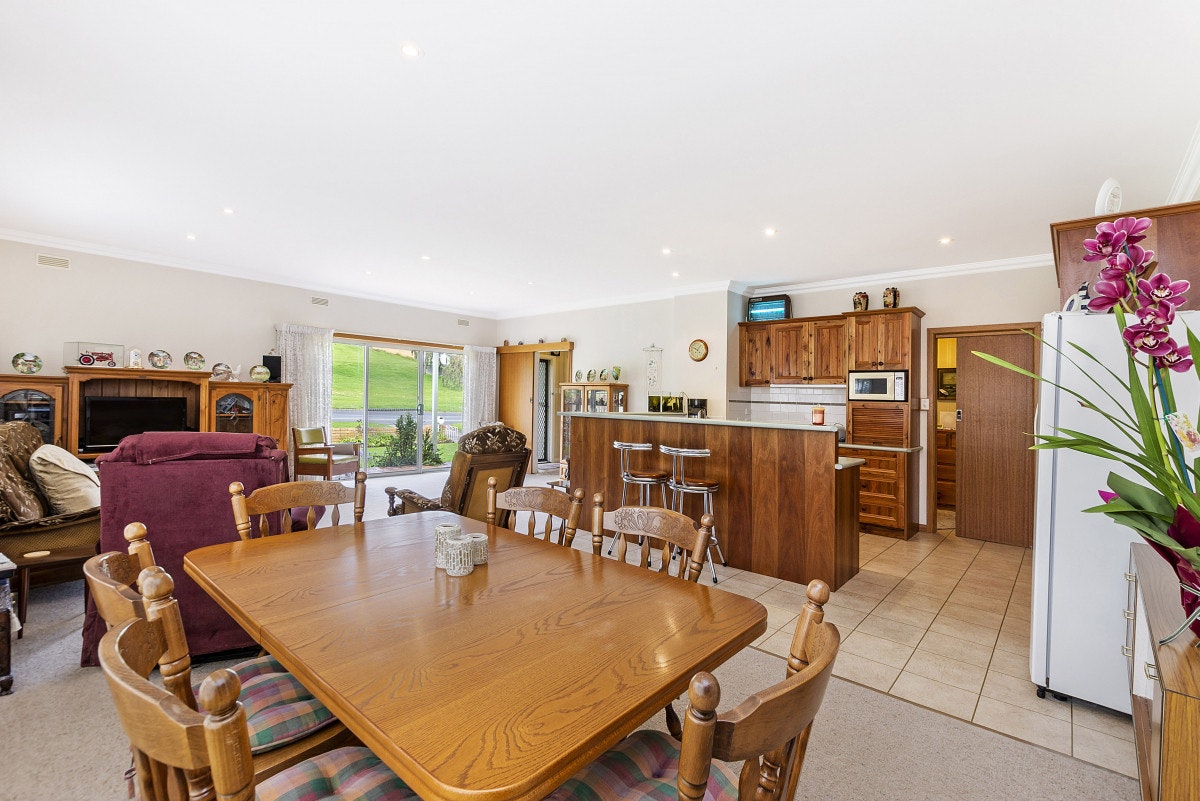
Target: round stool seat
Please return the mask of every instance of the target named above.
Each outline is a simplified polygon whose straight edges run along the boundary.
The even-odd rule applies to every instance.
[[[700,478],[693,478],[689,477],[684,481],[677,481],[673,480],[669,482],[669,487],[685,492],[707,492],[716,491],[719,487],[718,482]]]
[[[669,473],[662,471],[644,471],[631,469],[628,474],[629,478],[633,480],[644,480],[657,482],[666,481],[670,478]]]

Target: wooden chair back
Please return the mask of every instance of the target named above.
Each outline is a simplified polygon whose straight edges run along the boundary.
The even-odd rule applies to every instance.
[[[350,473],[361,469],[362,443],[330,443],[327,430],[323,427],[292,428],[294,476],[310,475],[319,476],[328,481],[335,475]]]
[[[524,448],[518,451],[491,453],[456,453],[452,462],[450,483],[450,501],[446,509],[474,520],[487,521],[487,492],[489,478],[495,478],[497,493],[522,485],[530,453],[529,449]],[[509,514],[507,510],[498,512],[498,525],[507,526]]]
[[[308,529],[314,528],[317,521],[316,507],[332,507],[330,518],[332,525],[340,525],[340,504],[353,504],[353,522],[361,523],[365,506],[365,472],[357,471],[352,488],[336,481],[297,481],[261,487],[246,496],[241,482],[233,482],[229,488],[236,528],[242,540],[252,539],[255,535],[252,518],[258,515],[257,536],[265,537],[275,533],[290,531],[291,510],[306,508],[305,522]],[[272,515],[283,512],[282,519],[276,514],[273,523],[277,532],[272,532]]]
[[[731,762],[744,761],[739,783],[739,801],[791,801],[794,797],[814,717],[822,702],[840,644],[840,635],[835,625],[823,621],[823,604],[830,598],[828,584],[816,579],[807,585],[807,600],[798,619],[787,661],[786,678],[780,683],[752,695],[735,708],[718,716],[715,711],[721,698],[717,679],[705,671],[694,676],[689,689],[689,705],[684,719],[678,779],[679,798],[700,801],[704,796],[712,758]]]
[[[152,548],[146,537],[146,527],[140,522],[127,524],[124,530],[125,539],[129,542],[128,552],[112,551],[99,554],[88,559],[83,566],[83,572],[91,595],[101,618],[111,627],[133,617],[145,617],[143,597],[134,589],[138,575],[142,569],[155,565]]]
[[[637,550],[637,565],[667,574],[672,561],[679,563],[678,577],[696,582],[702,570],[714,520],[711,515],[703,515],[699,529],[690,518],[678,512],[657,507],[639,506],[624,506],[603,514],[602,528],[615,533],[617,540],[617,560],[626,561],[627,550],[631,542]],[[657,569],[652,565],[651,555],[656,548],[662,554]],[[673,561],[675,548],[679,550],[678,559]]]
[[[585,492],[579,487],[569,494],[546,487],[524,487],[510,488],[502,492],[498,491],[495,477],[489,477],[488,482],[486,523],[496,524],[498,512],[505,509],[510,512],[508,527],[515,531],[521,531],[518,512],[526,513],[524,533],[535,538],[539,535],[548,542],[554,542],[567,547],[571,547],[583,514]],[[600,554],[601,543],[593,540],[593,553]],[[600,509],[602,514],[602,496],[600,496]]]
[[[247,801],[254,797],[254,771],[245,713],[238,699],[241,684],[232,670],[219,669],[205,679],[200,688],[200,698],[208,714],[202,714],[147,679],[166,649],[163,621],[132,618],[109,630],[100,642],[99,660],[110,688],[119,719],[132,747],[137,798],[147,801],[170,801],[192,798],[215,798],[224,801]]]

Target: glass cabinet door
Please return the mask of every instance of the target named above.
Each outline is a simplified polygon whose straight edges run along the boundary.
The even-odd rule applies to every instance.
[[[589,412],[606,413],[609,409],[609,393],[608,389],[589,389],[587,392],[587,407]]]
[[[218,432],[237,433],[253,433],[254,401],[245,395],[238,393],[229,393],[218,398],[215,405],[215,423],[214,430]]]
[[[567,412],[578,412],[583,411],[583,394],[580,388],[567,387],[563,389],[562,411]]]
[[[6,393],[0,397],[0,422],[25,421],[37,428],[45,444],[53,444],[55,440],[55,398],[45,393],[31,389],[22,389]]]

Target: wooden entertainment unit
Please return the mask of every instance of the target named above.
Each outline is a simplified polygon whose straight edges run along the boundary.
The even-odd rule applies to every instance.
[[[183,397],[187,404],[187,428],[197,431],[253,432],[273,437],[285,448],[288,441],[288,393],[292,384],[224,381],[212,380],[209,373],[201,371],[81,367],[64,367],[65,377],[7,376],[3,386],[18,385],[30,378],[29,385],[43,392],[65,384],[65,401],[57,404],[54,441],[83,459],[93,458],[98,454],[82,452],[80,446],[84,420],[84,398],[94,396],[139,398]]]

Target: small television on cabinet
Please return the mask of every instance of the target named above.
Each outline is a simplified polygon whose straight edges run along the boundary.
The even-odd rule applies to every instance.
[[[750,298],[747,302],[747,322],[756,322],[787,319],[791,317],[790,296],[783,294]]]
[[[103,452],[113,450],[125,436],[152,431],[188,431],[187,416],[187,399],[183,397],[122,397],[84,396],[84,417],[80,445],[83,452]]]

